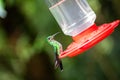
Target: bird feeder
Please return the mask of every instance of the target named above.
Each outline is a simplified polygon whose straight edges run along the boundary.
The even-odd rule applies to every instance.
[[[117,20],[110,23],[106,23],[99,26],[98,26],[94,23],[96,18],[96,15],[89,5],[86,0],[46,0],[48,4],[49,8],[49,9],[53,15],[60,26],[65,35],[68,35],[72,37],[73,41],[59,56],[59,58],[64,58],[68,56],[69,57],[73,57],[77,55],[82,53],[92,47],[96,44],[104,39],[111,34],[118,25],[119,25],[120,21],[120,20]]]

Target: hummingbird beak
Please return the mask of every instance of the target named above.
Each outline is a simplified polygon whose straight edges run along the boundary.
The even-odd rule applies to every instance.
[[[58,34],[61,32],[58,32],[52,35],[53,38]]]

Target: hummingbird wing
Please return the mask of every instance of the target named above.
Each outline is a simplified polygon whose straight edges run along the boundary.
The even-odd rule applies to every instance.
[[[63,71],[63,67],[62,62],[59,58],[59,55],[57,53],[57,49],[55,52],[55,69],[59,67],[61,71]]]

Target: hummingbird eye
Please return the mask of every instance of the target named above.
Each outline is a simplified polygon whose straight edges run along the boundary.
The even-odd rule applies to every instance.
[[[48,40],[51,40],[50,36],[49,38],[48,36]]]

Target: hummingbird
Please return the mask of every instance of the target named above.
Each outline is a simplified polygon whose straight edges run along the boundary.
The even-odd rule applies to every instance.
[[[63,50],[61,43],[55,40],[54,37],[60,32],[58,32],[52,35],[47,37],[47,40],[49,44],[53,46],[54,50],[55,58],[55,69],[57,69],[59,67],[62,73],[63,69],[63,67],[61,59],[60,60],[59,55]]]

